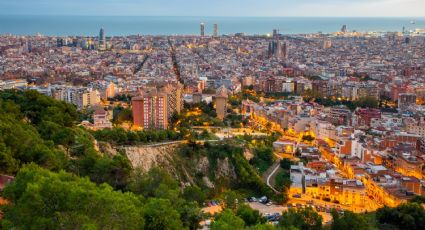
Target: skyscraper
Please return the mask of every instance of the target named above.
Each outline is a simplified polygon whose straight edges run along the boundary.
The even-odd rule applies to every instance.
[[[105,37],[105,32],[103,28],[101,28],[99,34],[99,45],[101,46],[105,45],[106,38]]]
[[[214,24],[214,32],[213,34],[216,38],[218,35],[218,24]]]
[[[343,25],[341,29],[342,34],[343,33],[346,33],[347,31],[347,26],[345,25]]]
[[[277,37],[278,35],[278,30],[277,29],[273,29],[273,37]]]
[[[206,24],[202,23],[200,25],[200,34],[201,36],[205,36],[205,25]]]
[[[284,42],[282,46],[282,49],[280,58],[282,58],[287,59],[288,57],[288,43],[286,42]]]

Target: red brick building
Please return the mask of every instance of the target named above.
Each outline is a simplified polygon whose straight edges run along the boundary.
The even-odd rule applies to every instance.
[[[356,125],[359,126],[365,126],[370,127],[371,121],[374,118],[381,119],[381,112],[379,109],[365,108],[357,108],[355,112],[356,120]]]
[[[167,129],[168,127],[167,96],[165,93],[151,92],[149,93],[144,93],[140,96],[132,98],[132,102],[133,120],[134,124],[137,128],[148,129]]]

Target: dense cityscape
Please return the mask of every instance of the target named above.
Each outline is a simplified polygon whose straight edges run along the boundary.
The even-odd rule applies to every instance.
[[[198,35],[151,36],[147,35],[109,36],[107,28],[99,28],[99,36],[32,36],[0,35],[0,195],[2,227],[6,229],[330,229],[424,229],[425,160],[425,30],[400,28],[400,32],[357,32],[342,24],[340,30],[329,34],[322,33],[290,35],[276,29],[265,35],[220,34],[220,24],[208,25],[200,22]]]

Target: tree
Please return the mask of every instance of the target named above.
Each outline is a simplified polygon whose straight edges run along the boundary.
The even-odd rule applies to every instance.
[[[414,203],[422,204],[425,203],[425,197],[423,196],[415,196],[414,198],[409,201],[409,202]]]
[[[280,160],[280,166],[281,168],[286,170],[290,170],[291,164],[292,166],[292,162],[291,160],[287,158],[284,158]]]
[[[307,142],[311,142],[315,140],[315,138],[313,136],[309,135],[304,135],[302,138],[303,141]]]
[[[281,191],[283,192],[287,190],[290,186],[292,182],[291,181],[290,176],[288,171],[280,171],[276,176],[275,183],[276,181],[276,188]]]
[[[234,215],[234,214],[231,210],[227,209],[226,209],[216,217],[214,222],[213,222],[211,226],[211,230],[243,230],[245,225],[243,220],[240,218]]]
[[[223,192],[223,194],[224,202],[226,206],[226,208],[231,209],[237,208],[236,207],[236,200],[238,200],[239,196],[234,191],[230,190]]]
[[[195,201],[199,204],[201,204],[205,201],[207,197],[205,193],[202,190],[202,189],[195,185],[193,186],[189,186],[184,189],[183,196],[186,200],[191,201]]]
[[[7,186],[4,191],[3,196],[10,201],[10,204],[3,208],[4,212],[4,218],[2,222],[4,229],[26,229],[30,226],[34,229],[81,229],[85,228],[110,229],[118,229],[125,225],[127,229],[140,229],[144,224],[142,205],[141,200],[133,194],[113,191],[111,187],[107,185],[98,186],[87,179],[83,179],[65,172],[53,173],[32,164],[23,167],[17,175],[14,182]]]
[[[181,221],[182,221],[183,225],[186,229],[187,226],[190,230],[195,230],[199,229],[199,224],[202,219],[202,214],[199,208],[197,203],[193,201],[194,202],[188,202],[181,199],[175,203],[183,203],[178,205],[177,210],[179,212]]]
[[[298,209],[300,210],[289,209],[287,212],[283,212],[282,216],[279,222],[279,226],[282,227],[288,228],[293,227],[300,229],[307,230],[320,230],[322,227],[322,217],[316,212],[312,209],[311,208],[308,208],[304,209]]]
[[[273,150],[269,147],[261,147],[259,148],[255,148],[254,151],[254,156],[250,161],[250,163],[254,165],[257,169],[258,167],[260,172],[261,173],[265,171],[272,165],[274,160],[273,157]]]
[[[236,212],[236,215],[242,219],[243,219],[245,223],[247,226],[251,226],[259,224],[265,223],[265,219],[261,216],[258,210],[255,210],[253,209],[249,206],[245,204],[243,204],[239,206]]]
[[[130,181],[127,187],[128,190],[134,193],[143,195],[145,197],[156,197],[165,198],[164,196],[170,193],[166,192],[170,190],[179,193],[179,188],[177,183],[165,170],[158,168],[152,168],[147,174],[139,170],[135,170],[131,176]]]
[[[369,108],[378,108],[379,102],[376,98],[369,96],[365,96],[367,97],[362,97],[357,99],[354,103],[356,107]]]
[[[154,198],[150,198],[144,207],[144,216],[146,221],[145,228],[147,230],[167,229],[174,230],[178,230],[183,229],[183,225],[180,219],[180,214],[174,209],[172,204],[171,204],[170,200]]]
[[[276,229],[273,225],[269,224],[260,224],[253,226],[246,229],[253,230],[274,230]]]
[[[381,224],[389,224],[397,227],[401,229],[409,229],[414,230],[425,229],[425,210],[420,204],[416,203],[406,203],[402,204],[395,208],[384,207],[377,210],[376,215],[377,220]]]
[[[333,222],[331,228],[331,230],[368,230],[373,229],[372,226],[364,216],[348,211],[345,211],[344,214],[340,215],[337,211],[333,209],[331,213],[333,218]]]

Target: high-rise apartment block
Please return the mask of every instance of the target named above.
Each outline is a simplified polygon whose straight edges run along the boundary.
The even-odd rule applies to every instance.
[[[200,36],[205,36],[205,25],[206,24],[202,23],[200,25]]]
[[[214,24],[214,29],[213,36],[216,37],[218,36],[218,24]]]
[[[99,43],[99,49],[101,50],[105,50],[107,48],[107,44],[106,39],[105,32],[103,28],[101,28],[99,34],[99,39],[98,37]]]
[[[153,91],[146,93],[142,93],[141,96],[135,97],[132,98],[133,117],[134,125],[139,128],[148,129],[166,129],[168,126],[167,98],[167,94],[156,92],[158,91]]]
[[[69,87],[71,88],[62,88],[54,89],[52,93],[52,96],[56,99],[64,101],[71,103],[75,105],[80,109],[81,109],[98,105],[100,102],[100,95],[99,91],[89,88],[80,87],[82,88]]]
[[[174,113],[180,113],[183,108],[183,86],[179,83],[173,84],[168,83],[163,85],[157,85],[150,87],[146,87],[140,95],[132,98],[133,116],[134,124],[136,128],[147,129],[167,129],[170,120]]]
[[[221,120],[223,120],[225,118],[227,110],[227,105],[228,93],[227,89],[223,86],[221,86],[218,90],[217,88],[216,97],[216,109],[217,117]]]

